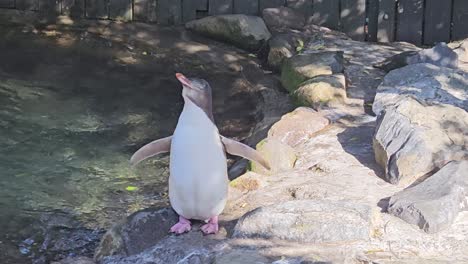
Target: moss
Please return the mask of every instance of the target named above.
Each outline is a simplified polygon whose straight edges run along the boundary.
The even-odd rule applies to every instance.
[[[290,92],[291,93],[295,91],[299,86],[300,84],[306,80],[306,78],[300,74],[295,71],[291,61],[291,59],[286,59],[288,60],[285,60],[282,66],[281,75],[281,82],[284,88]]]

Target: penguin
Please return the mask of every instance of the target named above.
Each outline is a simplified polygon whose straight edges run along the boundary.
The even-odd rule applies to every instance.
[[[182,96],[184,100],[184,105],[174,132],[172,136],[156,140],[147,144],[135,152],[130,160],[132,167],[148,158],[161,153],[170,152],[169,200],[172,207],[179,216],[179,222],[170,228],[171,233],[181,234],[191,230],[191,220],[201,220],[207,223],[200,228],[204,234],[213,234],[218,232],[218,217],[223,211],[227,201],[229,178],[228,180],[226,153],[242,157],[257,162],[267,169],[271,169],[268,162],[255,150],[244,144],[220,135],[212,114],[212,92],[209,83],[202,79],[185,77],[182,73],[176,73],[176,77],[182,85]]]

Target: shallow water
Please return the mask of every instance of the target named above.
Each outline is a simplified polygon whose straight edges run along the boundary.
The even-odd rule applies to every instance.
[[[0,29],[0,243],[0,258],[7,263],[24,263],[25,259],[37,258],[42,254],[43,261],[75,254],[90,255],[103,230],[126,215],[145,207],[167,204],[168,154],[152,159],[132,169],[128,161],[134,150],[151,140],[171,134],[183,105],[180,86],[174,77],[176,70],[184,70],[187,75],[198,74],[183,65],[174,66],[175,56],[151,56],[152,52],[124,46],[101,38],[88,35],[75,45],[64,48],[56,45],[58,39],[13,29]],[[244,136],[250,131],[254,114],[255,106],[241,93],[234,93],[232,102],[226,103],[228,90],[224,90],[225,95],[215,98],[214,106],[221,106],[215,114],[222,124],[221,131],[234,130],[237,135]],[[82,244],[78,249],[67,247],[70,242]],[[228,75],[226,83],[236,83]],[[141,63],[135,64],[129,57],[138,59]]]

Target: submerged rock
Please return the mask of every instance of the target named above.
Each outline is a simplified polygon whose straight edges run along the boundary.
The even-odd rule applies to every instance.
[[[186,28],[206,36],[223,41],[225,41],[238,47],[251,51],[258,51],[262,46],[271,36],[264,22],[260,17],[243,15],[241,14],[234,14],[232,15],[223,15],[206,17],[198,20],[191,21],[186,24]]]
[[[293,93],[293,95],[299,104],[309,106],[316,108],[316,109],[326,105],[328,106],[335,103],[343,103],[346,98],[346,82],[345,78],[343,74],[334,74],[332,75],[323,75],[317,76],[300,84],[298,88]]]
[[[329,75],[343,72],[343,52],[333,52],[329,51],[327,52],[322,52],[303,54],[296,55],[288,59],[283,63],[281,75],[281,82],[284,88],[290,92],[296,91],[300,84],[307,80],[320,75]]]
[[[344,201],[340,202],[336,202],[321,200],[299,200],[295,201],[290,201],[275,205],[261,207],[250,212],[242,217],[236,225],[233,236],[239,238],[274,238],[299,242],[310,243],[333,242],[346,242],[369,239],[371,219],[371,209],[367,206]]]
[[[297,29],[303,29],[305,22],[305,15],[295,10],[288,7],[278,7],[276,8],[267,8],[263,10],[262,15],[266,25],[270,28],[280,28],[285,27]]]
[[[426,49],[419,51],[409,51],[400,53],[389,58],[380,63],[374,65],[374,67],[382,69],[388,72],[392,70],[400,68],[408,65],[420,63],[428,63],[439,66],[444,67],[452,68],[456,69],[458,66],[458,54],[449,47],[444,43],[439,43],[430,49]]]
[[[330,121],[321,114],[311,108],[303,107],[297,107],[294,111],[282,116],[280,121],[276,122],[270,129],[268,133],[268,138],[275,138],[293,147],[309,139],[316,133],[329,125]]]
[[[418,185],[399,192],[391,197],[389,203],[388,212],[404,220],[409,223],[416,225],[426,232],[431,233],[437,232],[450,226],[457,216],[460,211],[468,209],[468,201],[466,198],[468,195],[468,160],[458,162],[451,162],[446,165],[436,173]]]

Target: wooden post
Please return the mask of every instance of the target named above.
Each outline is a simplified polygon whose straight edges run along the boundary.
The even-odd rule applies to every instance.
[[[452,40],[458,40],[463,39],[468,37],[468,1],[466,0],[454,0],[453,13],[453,17]]]
[[[354,40],[363,41],[365,40],[365,34],[366,12],[366,0],[341,0],[341,27],[344,32]]]
[[[394,41],[395,37],[395,20],[396,4],[395,0],[379,0],[378,28],[377,35],[377,42],[390,42]]]
[[[431,45],[437,42],[450,42],[450,27],[452,6],[450,2],[437,0],[426,0],[425,12],[424,21],[425,19],[424,28],[424,44]]]
[[[398,2],[397,15],[397,23],[396,40],[409,42],[418,45],[422,45],[423,15],[423,10],[424,0],[401,0]]]

